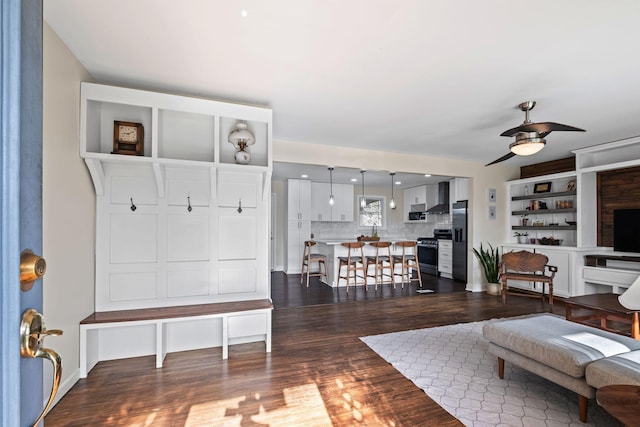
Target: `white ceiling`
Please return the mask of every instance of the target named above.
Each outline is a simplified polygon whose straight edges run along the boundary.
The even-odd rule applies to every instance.
[[[538,104],[531,114],[532,122],[552,121],[587,129],[587,133],[554,132],[547,137],[547,146],[538,155],[508,159],[508,165],[530,164],[568,156],[571,150],[640,134],[640,56],[637,45],[640,40],[640,1],[571,0],[465,0],[187,0],[44,0],[44,18],[98,82],[268,106],[274,110],[274,139],[404,152],[487,163],[507,153],[511,139],[498,134],[521,123],[525,115],[515,107],[522,101],[535,100]]]

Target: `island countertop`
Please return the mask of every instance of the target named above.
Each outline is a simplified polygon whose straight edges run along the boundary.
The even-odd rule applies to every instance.
[[[319,244],[315,246],[317,253],[327,256],[327,270],[328,276],[326,283],[333,287],[346,285],[345,279],[339,279],[339,257],[347,255],[349,250],[345,247],[341,246],[342,243],[351,242],[356,242],[358,238],[328,238],[312,239]],[[393,243],[389,249],[392,255],[400,255],[403,249],[395,245],[399,241],[412,241],[417,242],[416,238],[410,239],[399,237],[388,238],[382,237],[380,241]],[[375,254],[375,247],[371,246],[372,241],[364,241],[365,244],[362,249],[365,256],[370,256]],[[359,277],[356,284],[363,285],[364,283]],[[396,274],[401,282],[400,271]]]
[[[339,245],[343,243],[350,242],[356,242],[358,238],[347,239],[349,238],[326,238],[322,239],[314,239],[312,240],[320,244],[331,245]],[[380,241],[386,242],[390,242],[394,244],[400,241],[418,241],[414,238],[406,238],[397,237],[393,238],[381,238]],[[372,242],[370,241],[364,241],[365,244]]]

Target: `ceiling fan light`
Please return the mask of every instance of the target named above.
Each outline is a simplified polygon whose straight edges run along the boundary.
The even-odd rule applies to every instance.
[[[511,152],[517,155],[526,156],[534,154],[540,151],[545,146],[546,142],[543,138],[532,138],[526,139],[517,140],[509,146]]]

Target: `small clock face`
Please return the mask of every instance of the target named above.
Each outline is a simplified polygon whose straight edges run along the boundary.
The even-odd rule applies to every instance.
[[[138,132],[137,127],[131,126],[121,125],[119,128],[119,140],[123,142],[134,142],[134,143],[138,141]]]

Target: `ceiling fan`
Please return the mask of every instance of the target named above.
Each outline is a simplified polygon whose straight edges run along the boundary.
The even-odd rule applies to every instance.
[[[510,152],[488,164],[484,166],[492,165],[509,159],[517,155],[522,155],[524,156],[534,154],[540,151],[546,143],[544,137],[553,131],[574,131],[585,132],[585,130],[571,126],[558,123],[550,122],[532,123],[529,119],[529,111],[535,107],[536,101],[527,101],[518,105],[518,108],[525,113],[525,119],[522,124],[514,128],[504,131],[501,136],[511,137],[515,135],[515,141],[509,145]]]

